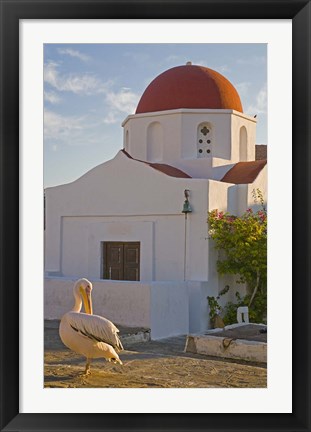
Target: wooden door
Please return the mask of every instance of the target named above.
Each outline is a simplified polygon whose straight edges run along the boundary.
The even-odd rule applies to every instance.
[[[103,277],[104,279],[119,280],[140,280],[140,242],[104,242],[103,255],[104,253],[104,266]]]

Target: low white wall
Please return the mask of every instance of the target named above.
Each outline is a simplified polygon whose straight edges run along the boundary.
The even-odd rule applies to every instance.
[[[93,299],[93,309],[94,313],[105,317],[117,324],[126,326],[150,328],[150,287],[148,283],[141,283],[122,281],[92,281],[93,287],[92,297]],[[44,319],[61,319],[62,316],[71,309],[74,303],[73,294],[73,286],[76,279],[60,278],[48,278],[45,278],[44,307]]]
[[[187,283],[180,282],[139,282],[92,280],[93,286],[92,296],[94,313],[105,317],[117,324],[132,327],[143,327],[151,329],[151,339],[157,339],[189,333],[189,299]],[[46,277],[44,291],[44,319],[59,319],[72,308],[74,302],[73,295],[73,287],[75,279]]]
[[[187,283],[179,282],[151,282],[151,339],[157,339],[184,334],[188,334],[189,330],[189,299],[187,287]]]
[[[189,333],[199,333],[207,329],[209,325],[209,318],[207,297],[208,293],[208,283],[204,281],[188,281],[189,309]]]

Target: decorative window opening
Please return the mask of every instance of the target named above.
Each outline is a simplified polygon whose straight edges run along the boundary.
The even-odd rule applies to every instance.
[[[212,135],[213,129],[211,124],[209,123],[203,123],[198,126],[197,135],[197,157],[202,158],[210,157],[212,152],[213,137]]]
[[[200,132],[205,136],[210,132],[208,128],[205,126],[201,129],[201,131]]]
[[[162,152],[163,154],[163,129],[162,125],[158,122],[153,122],[148,125],[147,132],[147,160],[150,162],[156,162],[161,161],[163,157]]]
[[[129,151],[129,132],[130,131],[126,130],[125,143],[125,150],[128,151]]]
[[[247,150],[248,142],[247,144],[248,139],[247,135],[247,131],[244,125],[240,128],[239,145],[239,160],[242,161],[246,161],[248,160],[247,155]]]

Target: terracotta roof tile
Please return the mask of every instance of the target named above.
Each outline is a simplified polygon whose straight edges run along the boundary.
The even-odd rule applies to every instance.
[[[136,161],[144,163],[157,170],[169,176],[179,178],[193,178],[181,170],[172,166],[165,164],[155,163],[151,163],[133,158],[126,150],[122,149],[121,151],[128,157]]]
[[[220,181],[230,183],[237,184],[247,184],[251,183],[255,180],[262,169],[263,169],[267,162],[267,160],[259,160],[257,161],[239,162],[234,165],[225,175]]]
[[[153,80],[146,89],[139,102],[135,114],[185,108],[210,109],[231,109],[243,112],[241,101],[238,92],[230,82],[221,74],[209,68],[197,65],[182,65],[170,69],[162,73]]]

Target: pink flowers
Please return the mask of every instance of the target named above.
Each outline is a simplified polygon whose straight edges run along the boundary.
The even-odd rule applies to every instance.
[[[257,214],[259,218],[262,221],[260,222],[265,222],[267,218],[266,212],[264,211],[258,211]]]
[[[266,211],[264,210],[260,210],[255,212],[252,210],[254,209],[248,208],[245,213],[244,216],[246,219],[252,218],[257,220],[261,223],[263,223],[266,221],[267,217]]]

